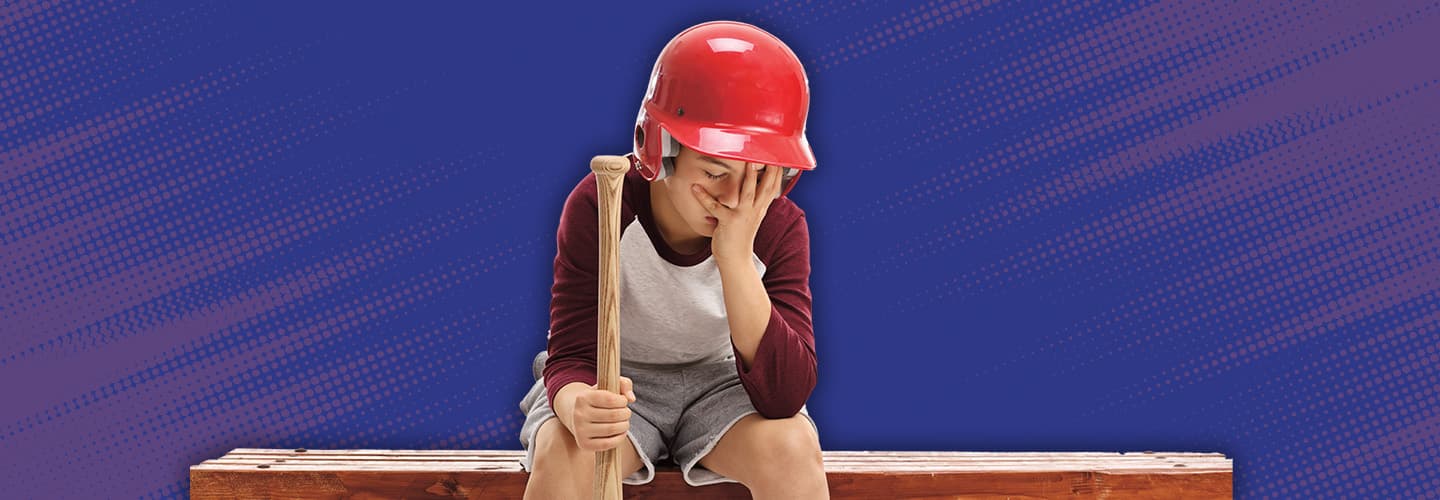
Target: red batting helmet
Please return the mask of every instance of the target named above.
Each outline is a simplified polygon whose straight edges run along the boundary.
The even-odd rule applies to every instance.
[[[804,134],[809,102],[808,80],[799,59],[780,39],[752,25],[730,21],[713,21],[690,27],[673,38],[662,50],[654,66],[636,124],[632,163],[651,182],[673,172],[672,160],[678,149],[675,142],[710,156],[783,167],[785,175],[781,195],[787,194],[797,181],[800,171],[815,169],[815,159]]]

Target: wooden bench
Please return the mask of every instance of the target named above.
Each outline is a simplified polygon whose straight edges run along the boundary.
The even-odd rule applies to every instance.
[[[832,498],[1204,498],[1232,498],[1232,460],[1219,453],[984,452],[825,451],[824,457]],[[191,498],[288,498],[295,499],[374,498],[521,498],[529,475],[520,466],[521,450],[306,450],[237,448],[221,457],[190,466]],[[736,482],[694,488],[685,483],[677,466],[665,461],[650,484],[623,486],[626,498],[749,498],[748,490]]]

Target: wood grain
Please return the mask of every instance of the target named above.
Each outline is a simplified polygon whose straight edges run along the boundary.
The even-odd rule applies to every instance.
[[[597,389],[621,393],[620,387],[619,266],[620,213],[624,175],[631,163],[622,156],[599,155],[592,158],[590,165],[597,179],[599,244],[597,354]],[[622,494],[622,475],[619,447],[597,452],[594,485],[594,499],[599,500],[619,500]]]
[[[952,452],[824,451],[824,459],[832,498],[936,499],[941,498],[1151,498],[1200,499],[1232,498],[1232,460],[1221,454],[1186,452]],[[521,498],[529,475],[519,466],[523,450],[291,450],[236,448],[224,456],[190,467],[192,499],[249,498],[331,499],[340,498]],[[623,498],[749,498],[748,490],[736,483],[694,487],[687,485],[674,464],[657,465],[657,477],[647,485],[623,485]]]

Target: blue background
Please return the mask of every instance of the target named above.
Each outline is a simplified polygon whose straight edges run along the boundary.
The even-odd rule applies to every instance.
[[[102,484],[113,497],[184,497],[188,466],[238,447],[516,449],[531,357],[545,346],[555,232],[562,202],[597,154],[624,154],[654,58],[672,35],[700,21],[730,19],[754,23],[785,40],[805,63],[813,95],[808,133],[819,163],[790,194],[810,220],[819,384],[808,404],[827,450],[1221,451],[1235,460],[1235,492],[1240,497],[1423,497],[1438,490],[1440,346],[1440,116],[1439,5],[1432,2],[1097,3],[893,2],[540,4],[216,2],[97,2],[17,1],[0,6],[0,429],[0,481],[8,495],[51,497]]]

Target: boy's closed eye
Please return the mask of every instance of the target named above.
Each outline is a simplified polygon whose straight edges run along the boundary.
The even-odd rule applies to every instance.
[[[722,173],[718,175],[709,172],[705,172],[705,175],[710,178],[717,180],[725,177],[728,173]],[[757,183],[759,179],[759,176],[763,176],[766,172],[768,167],[763,167],[757,171]]]

